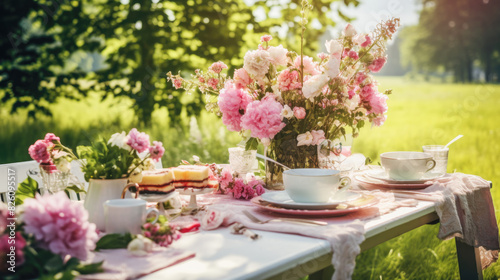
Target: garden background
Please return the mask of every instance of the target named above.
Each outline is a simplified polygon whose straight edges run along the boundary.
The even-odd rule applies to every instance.
[[[186,77],[196,68],[207,68],[213,61],[222,60],[229,66],[229,73],[241,66],[244,52],[257,46],[260,36],[269,33],[275,37],[271,43],[282,44],[289,49],[299,50],[299,1],[208,1],[204,0],[172,1],[123,0],[119,1],[8,1],[1,3],[0,20],[2,27],[0,41],[0,142],[0,163],[30,160],[27,148],[47,132],[54,132],[69,147],[90,143],[91,139],[136,127],[163,142],[166,150],[163,160],[164,167],[176,165],[182,160],[198,154],[204,162],[228,162],[227,148],[235,145],[241,140],[238,134],[229,132],[218,118],[204,111],[203,97],[199,94],[187,95],[175,90],[166,80],[165,73],[181,71]],[[306,32],[306,54],[313,56],[324,48],[320,42],[335,36],[346,21],[353,20],[359,31],[366,32],[374,23],[374,19],[408,14],[408,4],[415,9],[413,21],[404,22],[388,52],[389,62],[378,77],[380,91],[390,88],[394,91],[389,100],[388,119],[382,127],[365,127],[354,141],[353,152],[362,153],[377,163],[381,152],[400,150],[420,150],[423,144],[444,144],[460,133],[466,137],[451,146],[448,170],[478,175],[493,182],[492,190],[495,208],[500,210],[499,169],[495,163],[500,153],[500,129],[496,122],[500,119],[500,26],[500,5],[498,1],[449,0],[395,1],[379,1],[378,12],[366,20],[366,10],[374,5],[371,1],[313,1],[314,9],[311,13],[310,27]],[[455,279],[459,278],[454,240],[443,241],[437,240],[438,225],[430,225],[401,236],[365,252],[358,257],[354,279]],[[500,264],[495,264],[483,272],[486,280],[500,278]]]

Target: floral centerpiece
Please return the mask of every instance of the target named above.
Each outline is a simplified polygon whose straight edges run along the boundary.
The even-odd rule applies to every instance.
[[[378,92],[377,82],[369,73],[380,71],[386,61],[385,44],[394,35],[400,19],[391,19],[380,23],[371,34],[358,33],[352,25],[348,24],[339,39],[328,40],[325,44],[327,53],[319,53],[316,60],[303,54],[301,49],[300,54],[288,50],[281,45],[271,45],[272,37],[268,35],[262,36],[258,49],[249,51],[245,54],[243,67],[235,70],[233,78],[222,72],[228,67],[221,61],[213,63],[206,72],[197,69],[191,80],[184,79],[179,75],[167,74],[175,88],[183,88],[189,92],[198,88],[206,96],[207,110],[221,116],[224,124],[231,131],[237,131],[247,140],[246,149],[255,149],[260,142],[264,145],[268,156],[292,168],[319,167],[318,153],[319,147],[327,140],[334,141],[348,133],[346,128],[350,128],[353,137],[357,136],[360,128],[369,122],[376,126],[382,125],[386,119],[388,91],[382,93]],[[272,164],[267,171],[272,176],[280,177],[281,167]],[[310,5],[306,4],[302,8],[302,35],[306,28],[306,12]]]

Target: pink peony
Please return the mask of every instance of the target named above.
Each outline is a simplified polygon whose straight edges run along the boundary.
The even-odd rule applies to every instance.
[[[386,58],[385,57],[381,57],[376,59],[372,62],[372,64],[368,66],[369,70],[375,73],[380,71],[386,62]]]
[[[288,69],[284,69],[279,75],[277,79],[279,88],[282,91],[287,91],[301,88],[301,84],[299,78],[299,73],[296,71],[291,71]]]
[[[248,74],[253,75],[257,79],[262,79],[267,74],[269,70],[270,60],[270,55],[266,50],[258,49],[260,50],[249,51],[245,54],[244,59],[244,64],[243,68],[247,71]]]
[[[293,113],[296,118],[299,119],[304,119],[306,115],[306,112],[304,108],[302,107],[294,107],[293,109]]]
[[[214,63],[209,67],[209,71],[210,70],[218,74],[224,69],[226,69],[229,67],[226,64],[220,61]]]
[[[312,57],[307,56],[303,56],[304,75],[316,75],[321,73],[317,68],[317,64],[314,62]],[[301,64],[301,57],[299,56],[298,55],[294,61],[294,66],[298,69],[302,69],[300,68]]]
[[[127,144],[135,150],[140,153],[144,152],[144,151],[148,150],[149,146],[149,135],[143,132],[139,132],[136,128],[133,128],[129,133],[127,137],[128,137]]]
[[[182,85],[183,79],[181,78],[177,78],[173,80],[173,84],[176,89],[178,89],[182,87]]]
[[[219,107],[222,114],[222,121],[227,127],[230,131],[241,131],[241,123],[242,115],[244,114],[248,104],[251,102],[251,98],[244,90],[236,88],[233,84],[227,83],[225,88],[221,90],[218,100]]]
[[[43,140],[37,140],[34,144],[29,147],[29,153],[32,159],[38,162],[39,163],[46,163],[50,162],[50,154],[48,150],[53,144],[51,142]]]
[[[72,202],[63,191],[52,195],[47,195],[41,196],[37,194],[36,199],[26,199],[24,205],[24,229],[26,233],[33,234],[36,241],[36,246],[49,250],[64,257],[68,255],[75,257],[81,260],[85,260],[90,250],[95,249],[95,244],[98,238],[94,224],[88,222],[88,212],[84,209],[83,204]]]
[[[373,84],[369,84],[361,88],[359,94],[361,98],[364,101],[368,101],[368,103],[373,95],[378,93],[378,91],[377,87]]]
[[[246,87],[253,82],[253,81],[244,68],[240,68],[240,69],[235,70],[234,75],[234,82],[237,88],[244,88]]]
[[[210,78],[207,83],[209,87],[211,87],[215,90],[217,90],[217,86],[219,82],[220,81],[216,78]]]
[[[163,155],[165,151],[165,149],[163,146],[162,142],[157,141],[153,141],[153,145],[149,147],[149,150],[150,156],[153,160],[158,161],[160,160]]]
[[[368,113],[382,114],[388,111],[387,101],[388,97],[383,94],[379,93],[377,94],[373,94],[369,100],[371,109]]]
[[[322,143],[325,139],[325,134],[323,130],[313,130],[312,129],[311,134],[313,138],[311,145],[318,145]]]
[[[246,112],[241,119],[241,124],[242,128],[251,130],[251,136],[259,139],[266,138],[272,139],[275,135],[285,127],[285,123],[282,122],[281,114],[283,107],[281,104],[272,98],[265,98],[261,100],[254,101],[247,106]]]
[[[351,59],[355,60],[359,59],[358,53],[356,51],[352,50],[350,51],[349,51],[348,55]]]
[[[60,138],[55,135],[56,134],[51,133],[47,133],[45,136],[44,140],[47,141],[60,141]]]
[[[263,35],[261,38],[261,42],[270,42],[268,41],[272,40],[272,36],[270,35]]]

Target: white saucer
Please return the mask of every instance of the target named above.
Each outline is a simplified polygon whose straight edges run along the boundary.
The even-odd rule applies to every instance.
[[[409,184],[407,183],[416,184],[425,183],[425,182],[437,179],[443,177],[445,174],[436,173],[431,171],[424,174],[424,175],[421,179],[413,180],[398,180],[390,179],[385,171],[386,170],[377,169],[379,170],[370,170],[365,173],[366,176],[376,179],[384,181],[388,183],[395,184]]]
[[[339,204],[344,203],[355,200],[361,197],[361,194],[347,191],[341,191],[335,194],[333,198],[332,196],[327,203],[301,203],[293,201],[285,191],[276,191],[274,192],[267,192],[261,195],[261,200],[280,207],[290,209],[320,210],[325,209],[332,209],[337,208]]]

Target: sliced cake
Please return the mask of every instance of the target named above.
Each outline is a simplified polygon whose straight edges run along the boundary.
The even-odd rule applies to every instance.
[[[143,175],[142,181],[139,184],[139,194],[167,194],[175,190],[173,183],[174,179],[173,178],[173,172],[169,169],[159,169],[157,170],[143,171],[142,175]]]
[[[175,188],[194,188],[198,189],[205,188],[209,187],[209,169],[207,166],[191,165],[183,165],[172,169],[175,177],[174,184]]]

